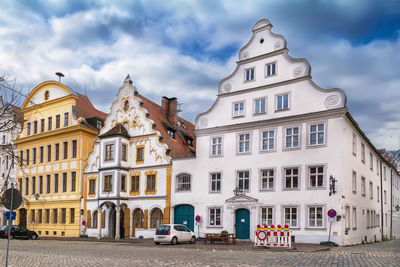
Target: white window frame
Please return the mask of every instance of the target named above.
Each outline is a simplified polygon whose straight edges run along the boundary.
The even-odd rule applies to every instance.
[[[253,115],[258,115],[267,114],[267,97],[259,97],[261,98],[257,98],[253,100]],[[257,106],[256,103],[258,101],[262,102],[260,101],[264,100],[264,111],[262,112],[263,111],[258,112],[256,109]],[[261,110],[261,102],[259,106],[260,108]]]
[[[325,189],[327,184],[327,177],[326,173],[327,169],[327,164],[315,164],[311,165],[306,165],[307,175],[307,189]],[[315,176],[316,175],[320,175],[318,168],[319,168],[321,167],[323,168],[322,173],[323,177],[322,178],[322,185],[320,186],[317,185],[318,179],[318,177],[316,177],[316,185],[314,186],[311,185],[311,168],[317,168]]]
[[[352,192],[355,193],[357,192],[357,172],[353,170],[352,173]]]
[[[282,217],[282,221],[284,225],[287,224],[290,226],[288,227],[292,229],[296,229],[300,228],[300,221],[301,223],[300,216],[300,206],[296,205],[284,205],[286,206],[282,206],[282,213],[281,211]],[[288,220],[292,221],[292,209],[295,208],[296,210],[296,226],[294,226],[290,223],[287,223],[285,217],[286,217],[285,210],[286,208],[290,208],[290,219]]]
[[[366,180],[364,176],[361,176],[361,196],[366,197]]]
[[[207,227],[210,228],[223,228],[223,206],[211,206],[207,207]],[[218,209],[220,210],[220,224],[218,225],[214,224],[217,222],[216,221],[216,212],[215,211],[215,216],[214,221],[215,223],[213,224],[211,224],[211,210],[215,210],[216,211]]]
[[[274,168],[260,168],[259,171],[259,181],[260,191],[275,191],[276,185],[276,169]],[[263,179],[267,179],[268,180],[267,184],[267,188],[264,188],[263,185]],[[263,176],[264,171],[265,171],[269,172],[267,176]],[[272,187],[270,187],[270,179],[272,179]],[[272,177],[270,174],[271,170],[273,172]]]
[[[373,182],[371,181],[369,181],[369,191],[371,201],[373,198],[374,193],[373,192]]]
[[[217,171],[215,172],[210,172],[209,175],[209,192],[212,193],[221,193],[222,191],[222,173],[221,171]],[[214,190],[212,189],[213,183],[214,181],[217,182],[218,182],[218,179],[216,179],[213,181],[213,175],[218,175],[219,173],[219,179],[220,189],[218,190]]]
[[[233,118],[237,118],[244,117],[246,113],[246,101],[244,100],[240,101],[237,101],[233,103],[232,104],[232,116]],[[235,105],[238,105],[238,114],[235,113]],[[243,111],[241,114],[240,104],[243,104]]]
[[[307,124],[307,143],[309,147],[313,147],[324,146],[326,145],[327,129],[326,131],[327,123],[325,122],[318,122],[314,123],[311,123]],[[311,135],[315,135],[314,134],[316,135],[316,142],[315,144],[311,144]],[[318,136],[321,132],[323,135],[323,142],[321,143],[318,142],[319,139]],[[311,131],[311,129],[314,125],[316,127],[316,131],[314,132]],[[323,126],[323,130],[321,131],[319,130],[319,126],[321,125]]]
[[[255,66],[247,68],[244,71],[244,81],[245,83],[250,82],[252,82],[256,80],[256,70]],[[253,72],[253,79],[247,79],[247,73],[252,70]],[[249,76],[251,76],[250,74]]]
[[[370,155],[369,154],[370,158],[370,170],[373,171],[373,162],[374,164],[373,160],[373,156],[372,152],[369,153]]]
[[[261,224],[262,228],[265,225],[275,225],[275,206],[261,206],[259,210],[259,216],[260,216],[259,220]],[[265,223],[263,220],[263,209],[267,210],[266,211],[265,216],[266,214]],[[271,223],[268,222],[268,215],[271,215]],[[270,209],[271,212],[270,213],[268,209]]]
[[[179,173],[175,178],[175,191],[176,193],[187,192],[191,192],[192,190],[192,175],[189,173],[185,172],[183,173]],[[189,178],[189,182],[187,184],[187,180],[185,183],[182,183],[178,180],[181,178]],[[188,189],[181,186],[186,186],[186,188],[188,184],[189,186],[189,188]]]
[[[306,205],[306,218],[307,228],[314,228],[318,229],[327,227],[326,226],[325,224],[326,218],[326,206],[321,204],[313,204],[309,205]],[[322,225],[318,226],[318,223],[317,212],[312,220],[313,220],[315,224],[312,226],[310,222],[311,221],[310,214],[311,214],[310,209],[321,209],[321,213],[322,217],[320,220],[321,224]]]
[[[302,129],[301,125],[291,125],[293,126],[288,126],[283,128],[283,146],[284,150],[290,150],[301,149],[301,135]],[[290,135],[292,139],[292,145],[293,143],[294,136],[297,136],[298,145],[296,146],[287,147],[287,131],[288,129],[292,129],[292,134]],[[293,130],[296,128],[298,128],[298,134],[296,135],[293,134]]]
[[[290,110],[291,107],[290,102],[291,98],[291,94],[288,92],[284,93],[278,94],[275,96],[275,112],[283,111],[286,110]],[[282,100],[282,108],[280,109],[278,109],[278,104],[279,100],[278,100],[281,96],[283,97]],[[287,100],[288,104],[287,107],[284,107],[284,97],[286,95],[287,95],[288,101]]]
[[[366,164],[365,163],[365,145],[362,141],[361,144],[361,159],[362,163]]]
[[[252,150],[252,133],[250,132],[240,132],[242,133],[237,133],[237,153],[238,155],[245,154],[251,154]],[[244,144],[244,149],[245,147],[246,142],[249,142],[249,150],[247,151],[240,151],[240,143],[243,142]],[[241,135],[249,135],[249,138],[250,139],[241,141],[240,138]]]
[[[344,217],[345,223],[345,229],[350,229],[351,227],[351,221],[350,206],[345,206],[345,219]]]
[[[251,171],[248,169],[244,170],[237,170],[235,171],[236,175],[236,187],[244,192],[250,192],[251,186]],[[248,175],[248,177],[243,176],[242,178],[238,177],[240,176],[239,173],[247,173]],[[240,179],[243,180],[243,188],[240,188]],[[246,190],[245,185],[245,181],[248,180],[248,187]]]
[[[353,132],[352,147],[353,152],[352,150],[352,152],[355,157],[357,153],[357,136],[355,132]]]
[[[224,150],[223,144],[224,140],[223,136],[211,136],[210,139],[210,157],[219,157],[223,156],[223,148]],[[216,144],[212,143],[214,142],[214,139],[219,139],[219,138],[221,139],[221,143],[219,144],[218,143]],[[221,149],[221,153],[218,153],[218,147],[220,144]],[[215,145],[216,149],[216,154],[213,153],[213,149]]]
[[[275,128],[270,128],[268,129],[264,129],[260,130],[260,152],[269,152],[276,151],[276,147],[277,131]],[[268,141],[267,142],[267,149],[264,149],[264,140]],[[273,144],[273,148],[271,150],[270,147],[269,149],[271,140],[272,140]],[[268,137],[266,138],[264,138],[264,133],[267,132],[268,132]],[[270,132],[273,132],[273,137],[270,137]]]
[[[273,61],[275,62],[266,63],[265,66],[265,70],[264,75],[265,73],[265,78],[277,76],[277,61]],[[271,72],[270,70],[271,74],[269,75],[268,75],[268,66],[271,66]],[[272,65],[275,65],[273,69],[272,66]],[[274,73],[272,73],[273,71],[274,69]]]
[[[300,190],[301,188],[301,166],[286,166],[282,167],[282,190],[286,191],[287,190]],[[297,182],[298,186],[297,187],[293,187],[287,188],[286,185],[286,170],[289,169],[297,169]],[[290,176],[291,178],[291,185],[293,185],[293,171],[292,171]]]
[[[357,229],[357,209],[358,208],[354,207],[352,209],[352,226],[353,230]]]

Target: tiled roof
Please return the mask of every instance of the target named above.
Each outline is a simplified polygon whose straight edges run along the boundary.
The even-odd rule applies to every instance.
[[[103,112],[96,109],[92,104],[88,98],[88,97],[77,92],[76,91],[78,98],[76,103],[77,113],[77,117],[82,117],[86,119],[89,118],[97,117],[103,120],[106,118],[107,114]]]
[[[167,144],[169,149],[169,155],[173,158],[177,158],[190,157],[195,155],[196,138],[194,133],[195,127],[192,123],[180,117],[177,117],[178,125],[173,125],[163,112],[161,106],[153,102],[142,95],[138,94],[137,96],[141,99],[143,103],[143,107],[147,110],[149,114],[149,118],[153,120],[155,125],[155,129],[161,133],[162,138],[161,142]],[[175,131],[175,140],[170,136],[167,131],[167,127]],[[191,139],[192,145],[188,145],[188,139]],[[183,127],[182,122],[184,125]]]
[[[120,135],[125,136],[129,138],[130,137],[128,132],[124,126],[120,123],[117,123],[114,127],[107,132],[101,135],[98,136],[100,137],[104,137],[109,136]]]

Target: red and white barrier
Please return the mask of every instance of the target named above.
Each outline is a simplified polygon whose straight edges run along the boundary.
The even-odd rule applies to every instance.
[[[255,233],[254,244],[255,247],[261,246],[268,247],[278,247],[291,248],[291,232],[288,225],[285,225],[283,229],[282,229],[281,225],[277,225],[277,228],[273,225],[265,225],[262,229],[261,225],[257,225],[257,229]]]

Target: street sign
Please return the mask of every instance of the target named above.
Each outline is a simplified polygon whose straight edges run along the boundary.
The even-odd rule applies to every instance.
[[[334,222],[334,218],[328,218],[329,223],[330,222]]]
[[[16,213],[14,210],[11,217],[12,220],[16,220]],[[9,220],[10,218],[10,211],[6,211],[6,219]]]
[[[3,201],[3,205],[8,209],[11,210],[9,209],[15,210],[19,208],[21,204],[22,200],[22,198],[21,194],[17,189],[13,188],[9,188],[3,193],[2,197]],[[11,205],[11,201],[12,203],[12,208]]]
[[[196,215],[195,220],[198,224],[201,220],[201,217],[198,215]]]
[[[329,216],[327,217],[333,218],[337,215],[336,211],[334,209],[330,209],[327,214]]]

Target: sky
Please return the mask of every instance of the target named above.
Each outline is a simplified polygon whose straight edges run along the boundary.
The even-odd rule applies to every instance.
[[[129,74],[139,92],[159,104],[162,96],[177,97],[182,106],[181,116],[193,122],[197,114],[208,110],[216,98],[219,82],[234,71],[240,48],[248,42],[252,35],[251,29],[258,20],[265,18],[270,20],[273,25],[273,32],[284,35],[287,41],[290,56],[297,58],[306,58],[312,66],[312,75],[314,82],[323,88],[342,88],[347,96],[349,110],[360,126],[377,148],[400,149],[400,1],[394,0],[316,0],[210,1],[116,1],[0,0],[0,75],[4,75],[15,82],[16,86],[27,92],[45,80],[58,80],[54,72],[61,72],[65,75],[62,82],[77,91],[87,95],[98,109],[108,113],[112,102],[125,77]]]

